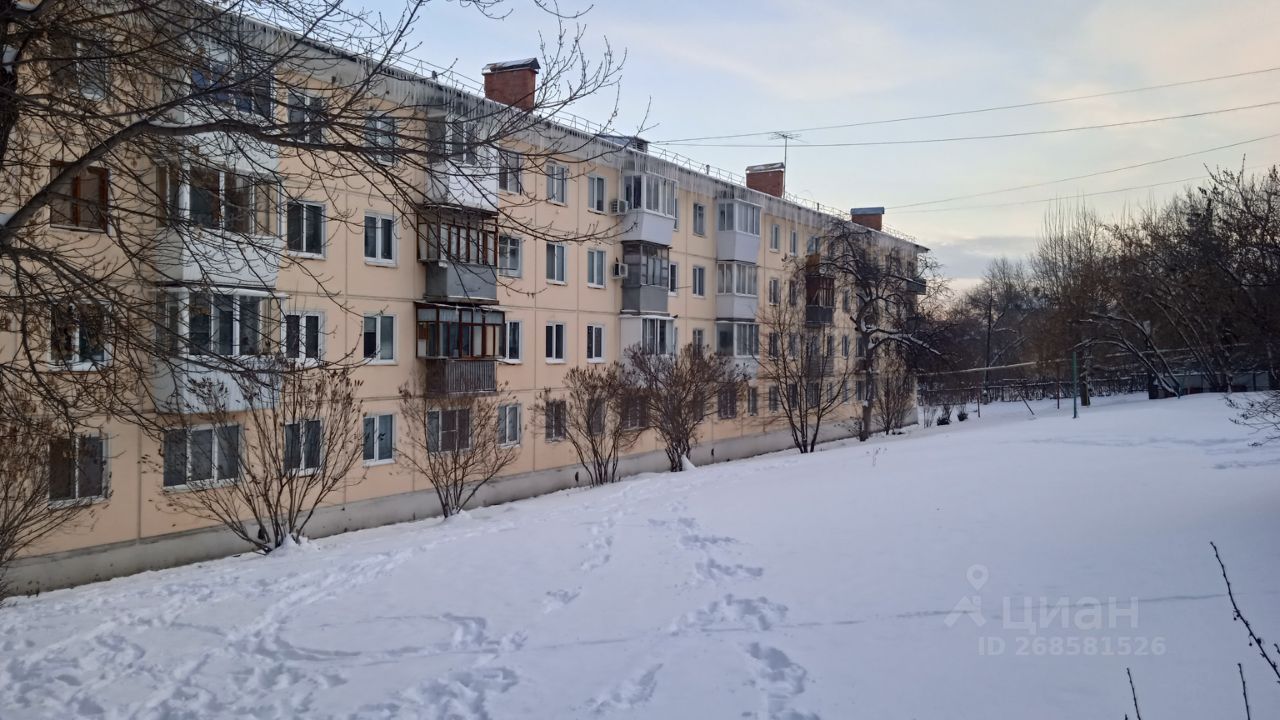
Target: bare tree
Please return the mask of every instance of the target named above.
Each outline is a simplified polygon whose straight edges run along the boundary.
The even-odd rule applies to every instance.
[[[877,389],[873,403],[886,435],[895,433],[903,427],[907,414],[913,407],[916,394],[915,379],[898,353],[890,352],[881,365],[881,369],[877,376]]]
[[[361,481],[364,475],[352,473],[362,460],[362,404],[357,396],[360,384],[346,367],[289,368],[283,360],[261,370],[266,380],[242,380],[231,387],[219,381],[201,381],[197,390],[211,410],[200,418],[186,417],[187,424],[165,431],[163,464],[166,486],[186,486],[168,496],[171,505],[184,512],[221,523],[263,555],[291,542],[300,542],[317,509],[338,492]]]
[[[631,417],[636,392],[630,372],[620,362],[611,364],[572,368],[566,375],[563,395],[544,389],[534,407],[535,414],[547,420],[546,428],[570,442],[592,486],[616,482],[619,458],[635,445],[644,428]]]
[[[465,509],[482,487],[494,479],[518,458],[522,422],[517,405],[505,391],[443,393],[429,371],[419,368],[412,379],[400,388],[402,414],[408,426],[407,437],[412,451],[404,455],[405,462],[414,473],[427,479],[435,490],[444,516],[449,517]]]
[[[716,411],[715,399],[723,392],[738,395],[746,391],[746,374],[731,356],[708,353],[705,348],[688,344],[673,355],[650,353],[638,346],[626,350],[627,363],[635,374],[635,383],[639,390],[639,400],[647,411],[647,421],[662,439],[670,470],[675,473],[684,470],[683,462],[696,442],[700,426]]]
[[[58,424],[46,418],[34,416],[21,423],[13,423],[0,416],[0,602],[8,595],[10,589],[5,576],[14,561],[35,544],[83,516],[92,498],[106,494],[101,440],[95,446],[85,447],[76,435],[67,435]],[[94,488],[80,486],[95,483]]]
[[[759,355],[759,382],[768,386],[770,407],[777,406],[786,422],[795,447],[803,453],[813,452],[824,423],[835,414],[848,395],[849,384],[859,370],[856,359],[844,356],[846,338],[838,338],[835,324],[834,278],[820,272],[814,263],[794,268],[789,284],[788,296],[778,303],[769,305],[760,313],[760,326],[766,344]],[[837,353],[837,342],[842,346]]]

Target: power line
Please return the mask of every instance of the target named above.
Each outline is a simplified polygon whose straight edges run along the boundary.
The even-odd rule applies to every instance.
[[[1199,175],[1199,176],[1130,187],[1072,195],[1067,198],[1061,196],[1050,198],[1000,203],[917,210],[905,210],[898,214],[919,214],[981,209],[986,209],[1055,202],[1067,199],[1078,199],[1119,193],[1189,182],[1206,179],[1210,175]],[[1242,169],[1247,170],[1257,169],[1265,165],[1255,165]]]
[[[785,131],[798,133],[895,123],[918,120],[942,118],[1049,105],[1191,85],[1262,74],[1273,72],[1280,70],[1280,66],[1204,78],[1119,90],[1053,99],[981,108],[893,118],[796,129]],[[732,139],[746,137],[765,136],[779,131],[754,132],[651,141],[655,145],[671,144],[707,140]]]
[[[1280,105],[1279,100],[1236,107],[1128,121],[1042,130],[1002,133],[996,134],[898,140],[864,141],[833,143],[810,143],[798,147],[819,148],[878,146],[945,143],[951,142],[998,139],[1059,134],[1088,130],[1104,129],[1156,123],[1166,121],[1202,117]],[[761,148],[775,148],[775,144],[743,143],[687,143],[669,143],[669,144],[688,147]]]
[[[1145,167],[1213,152],[1280,137],[1280,132],[1269,135],[1187,153],[1125,166],[1058,179],[1034,183],[971,194],[955,196],[949,198],[890,206],[894,211],[909,208],[975,198],[1040,187],[1089,178]]]

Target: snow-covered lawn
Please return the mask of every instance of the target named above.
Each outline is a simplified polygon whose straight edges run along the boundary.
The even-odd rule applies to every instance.
[[[801,455],[781,454],[488,508],[449,522],[425,521],[331,538],[275,558],[240,557],[16,600],[0,612],[0,718],[346,718],[1109,718],[1131,712],[1125,668],[1132,667],[1144,718],[1244,718],[1236,662],[1243,662],[1255,718],[1280,714],[1280,692],[1233,617],[1208,541],[1218,542],[1243,609],[1263,637],[1280,640],[1280,447],[1253,448],[1218,396],[1154,402],[1121,399],[1087,410],[1078,421],[1042,402],[1033,421],[1020,404],[985,409],[984,419]]]

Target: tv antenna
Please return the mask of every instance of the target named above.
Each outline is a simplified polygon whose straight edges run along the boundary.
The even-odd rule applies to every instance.
[[[799,133],[782,131],[781,131],[771,133],[769,137],[776,140],[780,139],[784,141],[784,159],[783,164],[786,165],[789,145],[789,141],[800,137]]]

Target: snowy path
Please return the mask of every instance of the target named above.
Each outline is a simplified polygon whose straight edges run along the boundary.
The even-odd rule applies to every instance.
[[[1129,708],[1126,666],[1134,672],[1145,718],[1243,717],[1235,663],[1244,663],[1256,718],[1280,714],[1280,687],[1269,681],[1231,613],[1207,542],[1218,541],[1245,611],[1265,638],[1280,636],[1280,447],[1253,448],[1216,396],[1157,402],[1113,402],[1090,410],[1078,421],[1042,402],[1030,423],[1022,406],[1003,405],[978,421],[826,450],[810,457],[781,454],[489,508],[449,522],[427,521],[329,538],[279,558],[234,558],[16,600],[0,612],[0,718],[590,718],[1048,718],[1121,717]]]

